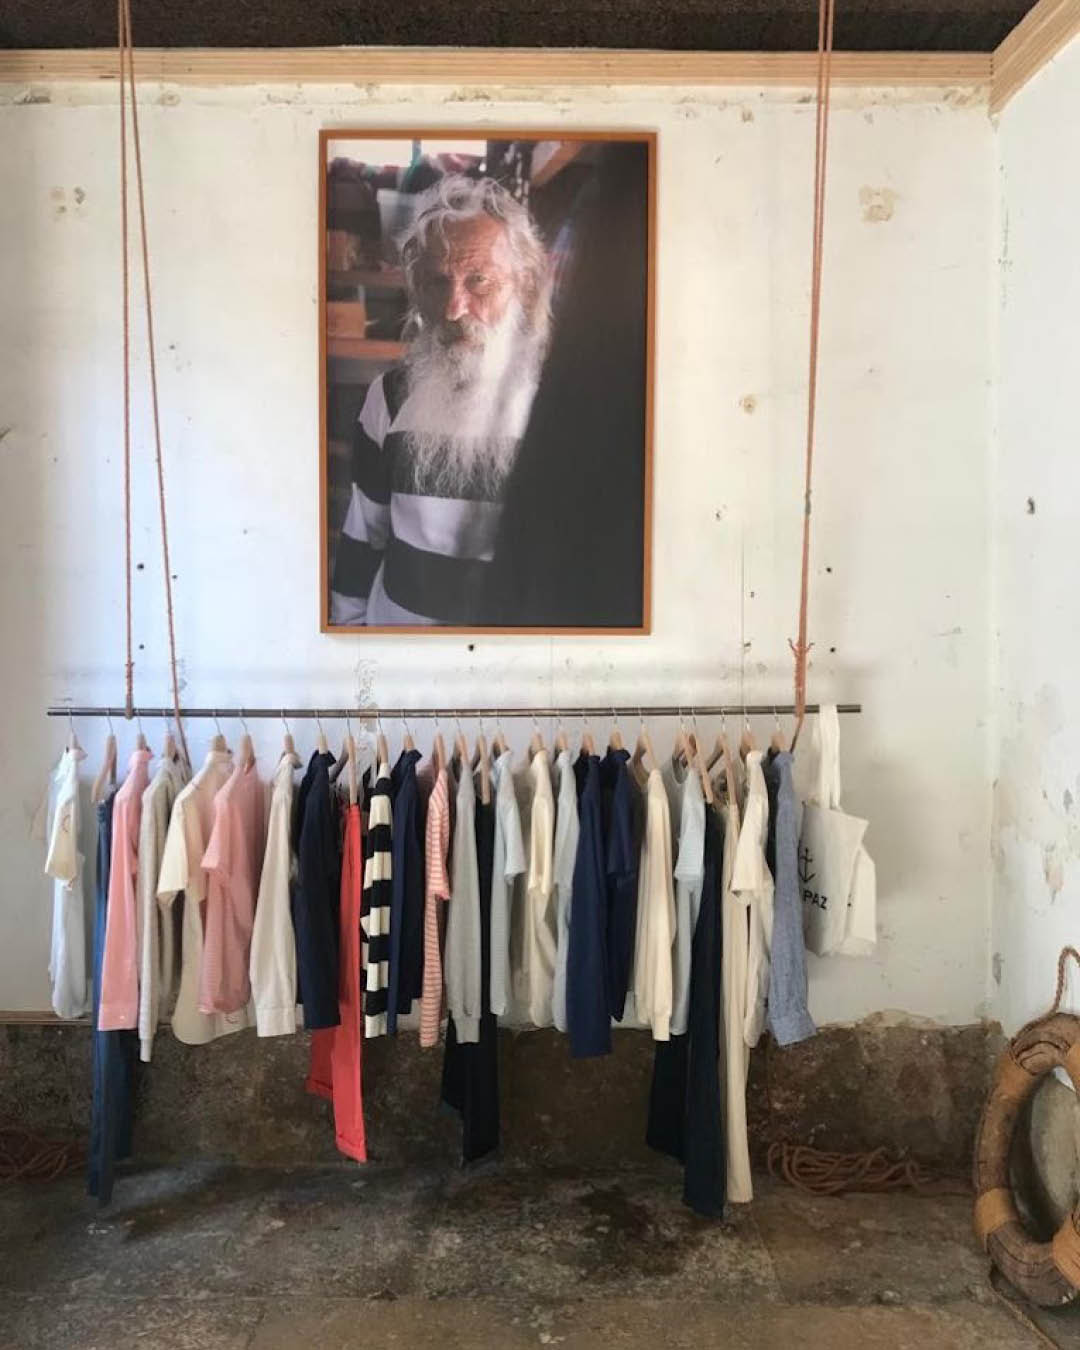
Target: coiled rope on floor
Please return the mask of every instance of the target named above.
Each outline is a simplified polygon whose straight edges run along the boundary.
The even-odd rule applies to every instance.
[[[950,1177],[933,1171],[911,1158],[890,1156],[884,1147],[862,1152],[840,1153],[819,1150],[811,1146],[778,1141],[770,1145],[766,1156],[769,1174],[807,1193],[818,1195],[837,1195],[853,1192],[883,1193],[907,1190],[923,1195],[970,1194],[970,1184],[957,1177]]]
[[[50,1181],[83,1164],[86,1152],[81,1142],[48,1140],[21,1127],[2,1127],[0,1131],[0,1182],[19,1180],[36,1181]]]

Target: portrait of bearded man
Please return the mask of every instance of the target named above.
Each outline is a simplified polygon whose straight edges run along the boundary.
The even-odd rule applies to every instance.
[[[404,359],[371,383],[354,429],[349,503],[338,543],[331,581],[330,622],[336,626],[463,625],[483,622],[483,600],[489,593],[505,487],[527,425],[547,346],[550,322],[550,270],[546,250],[526,207],[494,180],[447,173],[420,196],[411,223],[397,241],[409,302]]]

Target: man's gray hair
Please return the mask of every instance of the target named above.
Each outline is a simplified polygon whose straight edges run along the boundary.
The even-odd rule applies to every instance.
[[[445,229],[448,224],[487,215],[502,224],[506,230],[517,274],[518,297],[530,327],[537,337],[545,339],[549,323],[550,278],[547,254],[539,234],[526,208],[495,180],[488,178],[476,180],[457,174],[447,174],[419,196],[415,217],[397,241],[411,297],[416,297],[415,273],[419,263],[429,249],[433,237],[445,241]]]

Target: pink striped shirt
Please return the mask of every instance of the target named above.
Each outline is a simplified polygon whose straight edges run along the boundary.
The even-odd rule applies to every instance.
[[[204,941],[200,973],[198,1008],[203,1013],[234,1013],[246,1007],[250,997],[250,952],[256,899],[264,848],[265,812],[265,791],[254,765],[237,765],[213,802],[213,827],[202,863],[208,877],[204,916]]]
[[[128,773],[114,800],[112,828],[112,844],[101,981],[101,999],[97,1026],[102,1030],[132,1029],[137,1027],[139,998],[136,888],[137,856],[143,794],[149,783],[150,749],[139,749],[130,756]]]
[[[450,897],[448,858],[451,825],[449,785],[447,771],[443,768],[437,774],[428,804],[425,840],[425,910],[424,959],[420,1024],[420,1043],[423,1048],[437,1045],[443,1002],[443,985],[441,933],[445,926],[445,918],[441,924],[438,901],[448,901]]]

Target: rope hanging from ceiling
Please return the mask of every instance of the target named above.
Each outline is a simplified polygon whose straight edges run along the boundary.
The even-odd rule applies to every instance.
[[[805,719],[808,656],[812,645],[808,641],[808,613],[812,485],[817,397],[825,190],[835,8],[835,0],[819,0],[818,52],[813,214],[809,363],[800,599],[798,637],[790,643],[795,660],[794,693],[796,725],[792,746],[797,739]]]
[[[128,217],[128,148],[125,81],[129,87],[131,103],[131,139],[134,159],[140,233],[150,387],[165,598],[173,706],[176,729],[185,758],[190,759],[182,725],[163,460],[157,380],[152,297],[143,174],[134,67],[130,0],[118,0],[118,42],[121,148],[120,158],[123,310],[123,368],[125,579],[125,708],[128,719],[133,715],[134,669],[132,623],[131,516],[130,308]]]

